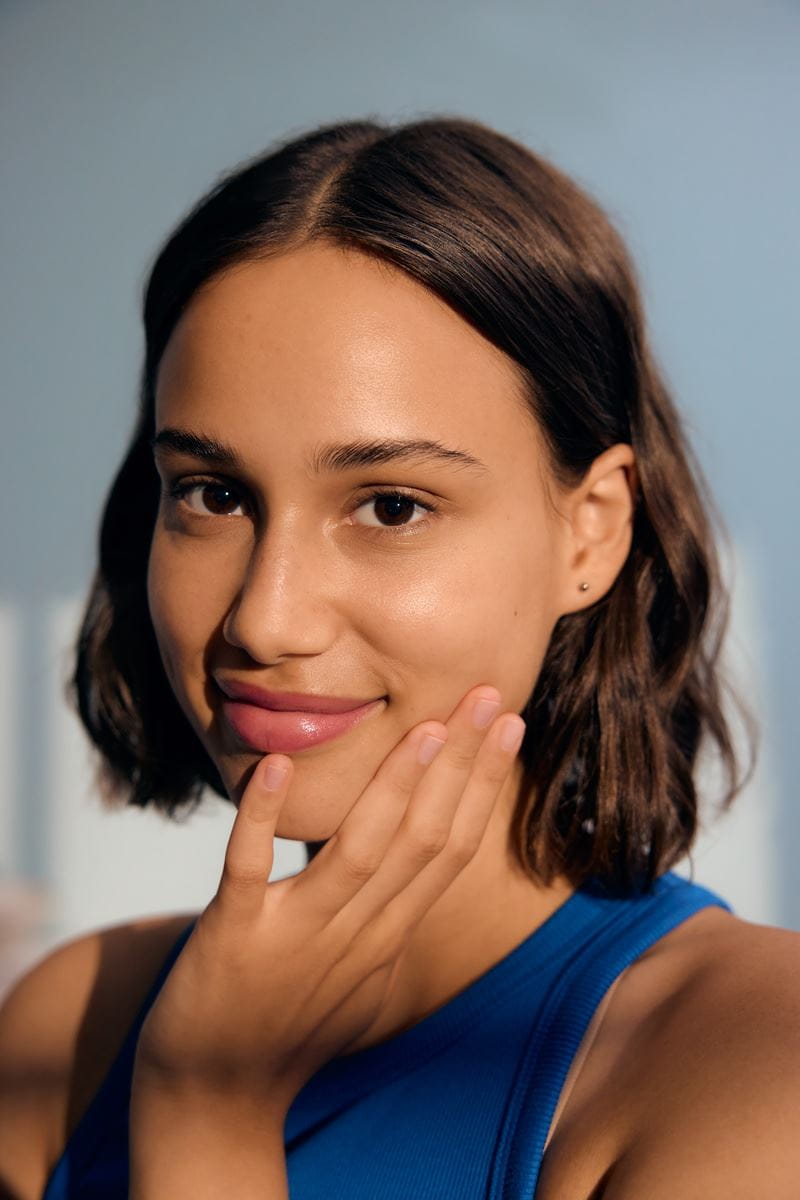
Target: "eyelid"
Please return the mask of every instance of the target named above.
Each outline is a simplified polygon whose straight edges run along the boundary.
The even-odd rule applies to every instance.
[[[422,498],[416,490],[396,485],[377,485],[363,484],[359,490],[367,492],[352,506],[352,513],[371,501],[385,497],[404,497],[429,514],[424,519],[399,526],[360,526],[374,535],[399,537],[408,536],[419,528],[427,526],[440,515],[440,505]],[[188,475],[168,479],[163,486],[163,494],[178,506],[188,493],[197,488],[218,484],[231,490],[239,496],[247,489],[234,480],[222,475]],[[189,519],[208,521],[215,519],[215,514],[202,515],[187,507]],[[230,520],[230,515],[222,515],[217,519]]]

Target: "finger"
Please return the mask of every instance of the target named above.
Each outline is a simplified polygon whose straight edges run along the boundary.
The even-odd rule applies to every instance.
[[[525,723],[517,714],[505,713],[493,723],[477,753],[466,781],[459,782],[454,770],[448,778],[444,752],[438,759],[439,779],[432,770],[418,786],[402,826],[373,879],[348,906],[346,919],[360,928],[372,919],[380,931],[379,936],[393,942],[397,936],[405,936],[476,854],[498,798],[511,773],[525,729]],[[429,821],[429,812],[441,808],[443,817]],[[446,813],[447,835],[440,834]]]
[[[333,836],[305,869],[295,879],[295,890],[313,909],[315,921],[328,923],[379,868],[381,859],[396,832],[414,788],[446,742],[449,733],[443,722],[429,722],[413,728],[387,757]]]
[[[258,761],[242,794],[227,845],[220,882],[215,900],[217,908],[232,916],[249,918],[261,911],[273,863],[275,831],[279,814],[289,788],[293,769],[292,760],[286,756],[271,754]]]
[[[408,810],[423,783],[433,778],[440,782],[431,786],[438,800],[421,816],[425,829],[414,826],[411,831],[412,841],[417,835],[426,845],[431,841],[443,845],[448,835],[452,816],[492,716],[498,711],[501,697],[497,688],[482,684],[465,695],[443,728],[447,738],[444,748],[427,768],[412,760],[403,743],[389,755],[320,855],[315,886],[318,909],[323,906],[329,920],[356,896],[381,868],[384,857],[407,819]],[[425,865],[421,857],[417,869]],[[314,879],[308,869],[309,883]]]

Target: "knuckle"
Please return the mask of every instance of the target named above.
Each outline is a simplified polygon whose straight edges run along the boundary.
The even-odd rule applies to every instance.
[[[475,749],[462,743],[458,744],[455,743],[448,746],[444,752],[448,757],[448,762],[457,769],[462,770],[467,770],[471,768],[475,759]]]
[[[404,844],[405,852],[415,861],[426,862],[431,860],[441,853],[447,842],[447,830],[437,828],[430,826],[409,825],[404,832]]]
[[[348,880],[361,884],[366,883],[376,872],[380,861],[379,856],[364,849],[358,849],[348,846],[341,846],[340,851],[340,862],[341,868]]]
[[[397,794],[406,799],[410,798],[416,788],[417,782],[417,777],[416,772],[419,768],[419,764],[414,763],[414,775],[407,770],[398,770],[393,776],[391,780],[391,786]]]
[[[227,863],[223,865],[222,878],[222,884],[227,891],[247,891],[257,885],[263,885],[266,881],[266,874],[262,865],[233,864]]]
[[[454,831],[447,844],[447,854],[453,863],[460,866],[465,866],[474,856],[480,844],[481,836],[467,831]]]
[[[484,764],[482,764],[481,775],[484,784],[498,789],[505,781],[513,763],[503,751],[498,751],[489,756]]]

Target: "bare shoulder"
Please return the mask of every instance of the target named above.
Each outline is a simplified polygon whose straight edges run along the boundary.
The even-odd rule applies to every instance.
[[[26,1200],[40,1197],[50,1171],[108,1071],[171,946],[196,912],[142,918],[102,928],[76,937],[54,948],[24,973],[8,991],[0,1008],[0,1197]]]
[[[700,1197],[707,1199],[768,1195],[774,1200],[797,1197],[800,1157],[796,1135],[800,1111],[800,932],[748,922],[717,908],[701,920],[696,917],[670,946],[668,937],[654,948],[650,970],[676,970],[677,987],[660,989],[661,1002],[650,1005],[626,1048],[623,1080],[633,1116],[623,1149],[608,1176],[602,1200],[632,1200],[645,1194],[652,1200]]]

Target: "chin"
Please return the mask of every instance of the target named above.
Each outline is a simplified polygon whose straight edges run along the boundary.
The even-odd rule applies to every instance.
[[[279,838],[291,841],[309,843],[323,843],[329,840],[336,830],[321,830],[318,824],[306,823],[287,823],[279,822],[274,835]]]
[[[329,794],[316,794],[308,791],[301,793],[299,782],[295,776],[278,816],[275,836],[288,840],[306,842],[326,841],[333,836],[345,818],[350,807],[339,804],[335,810],[330,804]],[[258,756],[241,769],[234,768],[229,759],[227,764],[215,763],[231,802],[238,808],[242,797],[260,757]]]
[[[345,814],[332,814],[326,822],[313,805],[302,803],[300,812],[292,812],[285,806],[279,815],[275,833],[276,838],[284,838],[288,841],[326,841],[334,835],[344,819]]]

